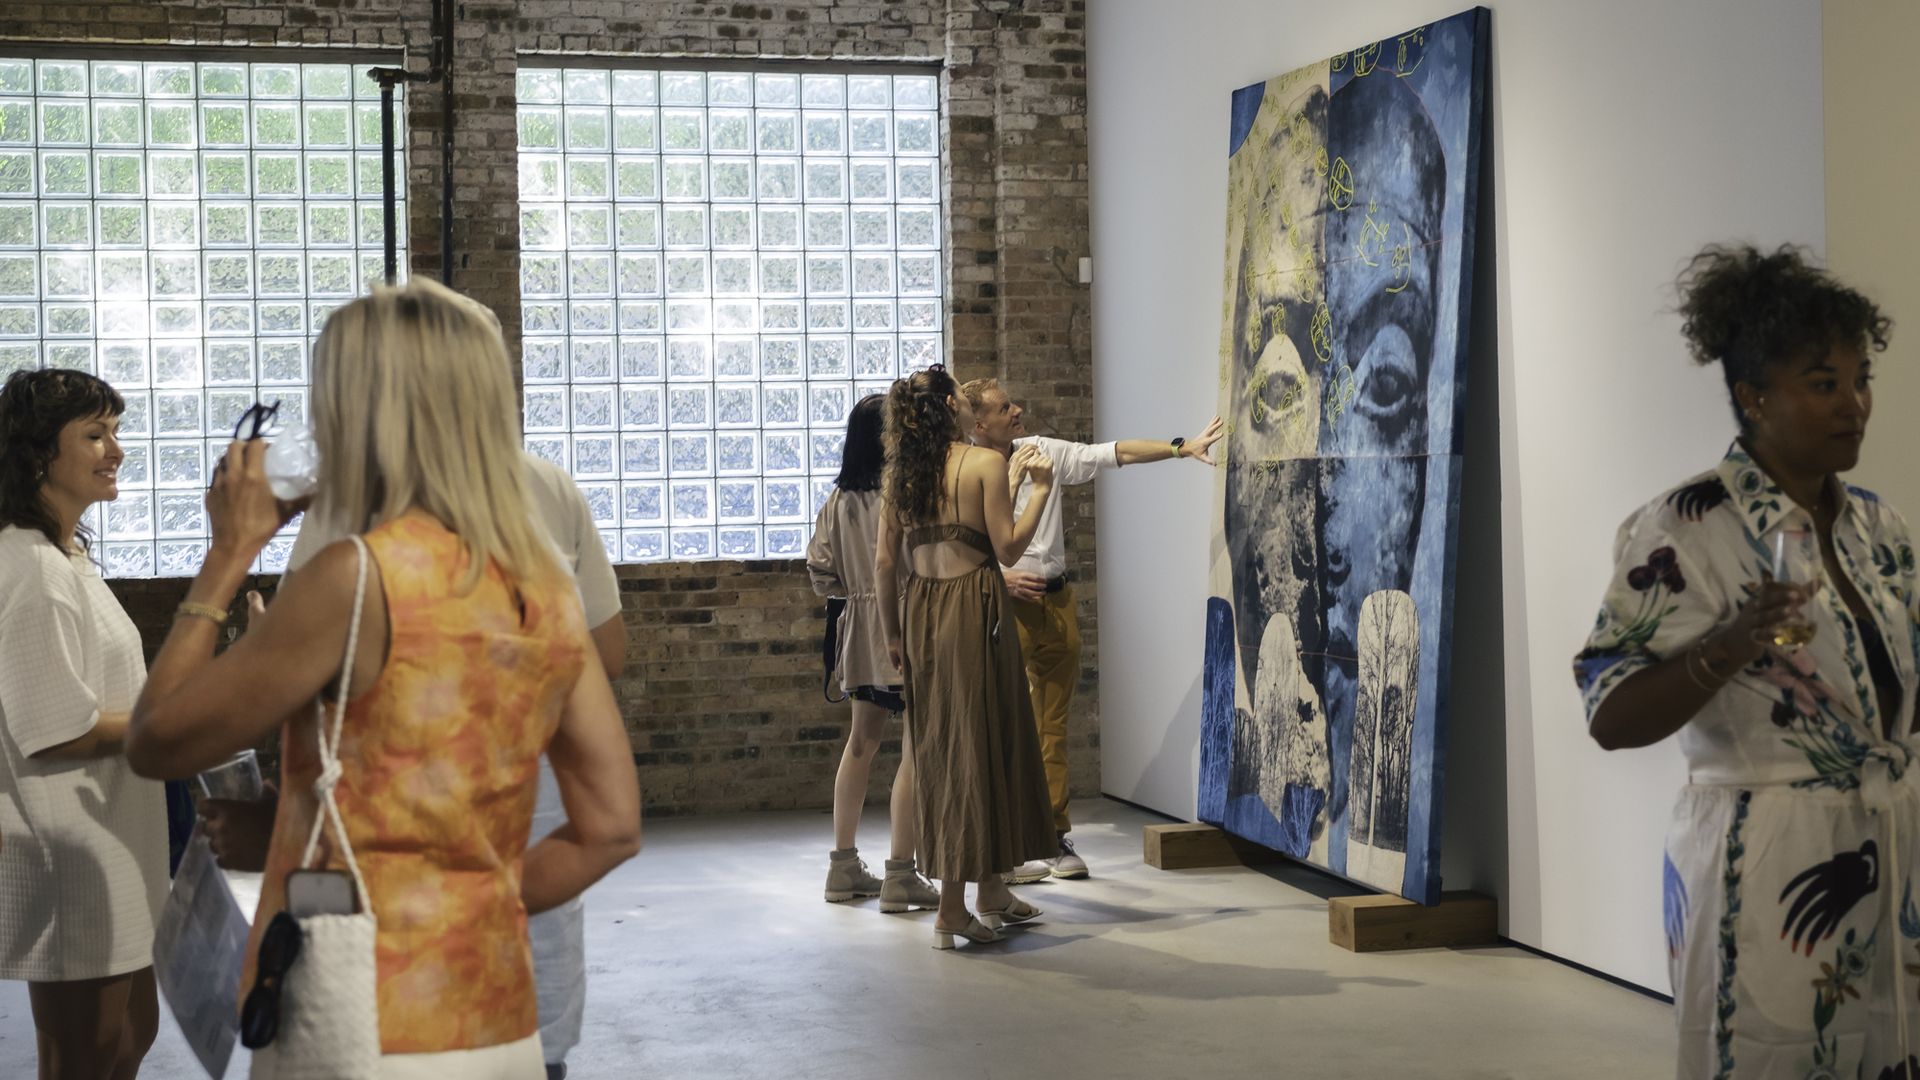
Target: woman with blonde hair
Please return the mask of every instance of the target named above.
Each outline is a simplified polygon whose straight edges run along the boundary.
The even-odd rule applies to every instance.
[[[127,756],[143,775],[184,776],[218,762],[281,725],[284,751],[280,799],[243,990],[256,985],[253,959],[267,925],[287,907],[286,874],[300,865],[319,804],[317,783],[328,781],[377,926],[377,992],[383,1078],[461,1074],[470,1080],[543,1073],[526,917],[567,901],[638,850],[639,793],[617,707],[601,666],[585,662],[592,649],[572,582],[529,513],[513,383],[501,340],[462,298],[428,281],[365,296],[334,313],[315,347],[314,433],[322,468],[311,515],[350,539],[330,545],[284,583],[274,604],[228,651],[211,656],[225,611],[258,551],[301,508],[276,501],[265,479],[263,443],[233,443],[207,499],[213,546],[155,662],[131,723]],[[568,823],[528,848],[539,755],[548,752],[568,809]],[[337,780],[319,759],[314,701],[346,698]],[[350,867],[329,828],[318,861],[328,871]],[[271,1037],[271,1018],[251,1017],[254,1038]],[[335,685],[352,642],[349,684]],[[364,613],[351,625],[364,573]]]
[[[997,942],[1001,925],[1037,919],[1039,910],[1013,897],[1001,875],[1028,860],[1055,855],[1058,849],[1024,666],[1000,566],[1017,562],[1034,535],[1054,479],[1051,459],[1036,454],[1025,464],[1035,490],[1025,513],[1014,520],[1006,459],[971,446],[962,434],[975,425],[971,407],[951,375],[938,366],[894,382],[887,399],[885,495],[875,559],[879,606],[890,662],[903,673],[918,791],[921,867],[941,882],[934,947],[951,950],[956,934],[976,943]],[[896,572],[903,532],[908,564],[904,606]],[[966,908],[965,883],[976,882],[980,919]]]

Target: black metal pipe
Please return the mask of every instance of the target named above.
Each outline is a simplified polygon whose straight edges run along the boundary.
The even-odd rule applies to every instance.
[[[384,279],[386,284],[393,285],[397,280],[397,191],[395,162],[394,97],[394,83],[383,78],[380,82],[381,91],[383,206],[384,238]]]
[[[441,227],[442,283],[452,286],[454,259],[453,203],[454,199],[454,113],[452,61],[455,26],[455,0],[436,0],[439,29],[438,48],[442,95],[442,174]]]
[[[399,67],[371,69],[370,75],[381,84],[383,165],[384,275],[388,285],[397,281],[397,206],[399,183],[396,173],[393,89],[401,82],[442,82],[442,232],[442,281],[452,283],[452,214],[453,192],[452,150],[453,111],[451,65],[454,9],[453,0],[434,0],[431,18],[435,31],[429,71],[415,74]]]

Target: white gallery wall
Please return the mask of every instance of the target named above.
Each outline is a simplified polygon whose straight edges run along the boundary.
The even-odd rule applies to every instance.
[[[1889,41],[1910,41],[1920,37],[1920,5],[1910,0],[1829,0],[1824,6],[1824,90],[1828,257],[1832,270],[1869,295],[1895,320],[1891,349],[1878,360],[1876,375],[1876,414],[1855,481],[1878,492],[1913,521],[1920,516],[1920,429],[1911,412],[1920,399],[1920,274],[1912,255],[1920,246],[1920,216],[1907,209],[1914,176],[1920,175],[1920,107],[1902,65],[1872,62]]]
[[[1821,12],[1818,0],[1518,0],[1493,6],[1490,213],[1483,322],[1493,330],[1470,358],[1469,436],[1444,854],[1447,885],[1497,893],[1509,937],[1655,990],[1668,990],[1660,920],[1659,853],[1674,792],[1685,769],[1672,745],[1607,755],[1590,744],[1568,667],[1598,610],[1616,525],[1639,504],[1718,459],[1733,431],[1718,376],[1685,360],[1670,284],[1686,256],[1709,240],[1823,243]],[[1408,0],[1333,5],[1295,0],[1093,0],[1088,13],[1096,425],[1100,439],[1188,434],[1216,411],[1230,91],[1463,9],[1464,3]],[[1188,820],[1195,809],[1200,668],[1213,488],[1192,467],[1164,466],[1106,475],[1099,481],[1100,687],[1104,789]]]

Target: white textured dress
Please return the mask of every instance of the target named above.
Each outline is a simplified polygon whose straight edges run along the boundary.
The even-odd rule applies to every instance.
[[[81,761],[33,760],[30,755],[86,735],[102,712],[130,712],[145,680],[142,644],[137,630],[86,556],[64,554],[37,530],[0,528],[0,760],[0,980],[69,981],[120,975],[152,965],[153,926],[168,889],[166,809],[162,784],[137,777],[121,755]]]

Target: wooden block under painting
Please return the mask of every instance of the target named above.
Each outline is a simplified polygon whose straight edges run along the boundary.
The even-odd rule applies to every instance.
[[[1220,388],[1229,433],[1216,487],[1198,817],[1228,831],[1389,892],[1428,904],[1439,900],[1439,831],[1470,289],[1487,81],[1488,11],[1477,8],[1235,92],[1232,101]]]

